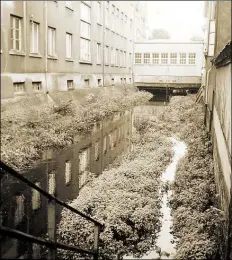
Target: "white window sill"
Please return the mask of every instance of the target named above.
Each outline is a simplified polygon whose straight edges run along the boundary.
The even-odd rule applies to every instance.
[[[49,56],[48,54],[47,59],[56,60],[58,60],[58,57],[56,56]]]
[[[21,56],[25,56],[25,52],[13,50],[10,50],[9,53],[11,55]]]
[[[70,58],[66,58],[65,61],[70,62],[74,62],[74,60]]]
[[[39,52],[38,54],[34,53],[30,53],[29,56],[30,57],[38,58],[42,58],[42,56]]]
[[[92,65],[92,62],[90,61],[79,60],[79,63],[84,64]]]

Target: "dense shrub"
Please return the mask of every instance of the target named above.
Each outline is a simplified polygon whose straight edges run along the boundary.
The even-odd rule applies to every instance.
[[[73,143],[73,135],[90,133],[94,123],[103,120],[117,112],[122,112],[135,106],[146,102],[150,99],[152,95],[146,92],[136,92],[132,89],[126,89],[119,91],[113,88],[109,91],[105,91],[95,95],[91,94],[81,100],[71,99],[64,101],[59,97],[58,102],[44,102],[34,105],[30,104],[29,100],[25,102],[25,106],[20,103],[2,107],[1,120],[1,159],[6,163],[18,170],[24,170],[35,165],[40,158],[43,151],[49,148],[56,149],[61,149]]]

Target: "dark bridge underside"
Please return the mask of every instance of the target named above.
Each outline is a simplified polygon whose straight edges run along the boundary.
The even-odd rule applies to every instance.
[[[200,84],[184,84],[183,83],[181,87],[179,83],[178,86],[169,84],[170,85],[156,86],[144,86],[142,83],[141,85],[137,85],[137,88],[141,91],[147,91],[154,95],[153,96],[152,100],[156,100],[169,101],[170,96],[177,95],[187,95],[187,93],[197,93],[200,87]]]

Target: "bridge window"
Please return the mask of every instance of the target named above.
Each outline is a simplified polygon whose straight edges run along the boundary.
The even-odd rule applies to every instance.
[[[161,64],[168,64],[168,53],[161,53]]]
[[[79,168],[79,172],[83,172],[87,170],[88,166],[89,153],[89,149],[86,149],[82,151],[79,155],[79,163],[80,161]]]
[[[107,141],[106,137],[104,137],[103,142],[103,153],[106,154],[107,150]]]
[[[135,53],[135,64],[141,64],[142,62],[142,54],[140,53]]]
[[[177,64],[177,53],[171,53],[170,56],[170,63],[173,64]]]
[[[180,53],[180,64],[186,64],[186,53]]]
[[[144,64],[149,64],[150,62],[150,53],[144,53]]]
[[[155,64],[159,64],[159,53],[152,53],[152,63]]]
[[[196,53],[189,53],[189,64],[195,64],[196,58]]]

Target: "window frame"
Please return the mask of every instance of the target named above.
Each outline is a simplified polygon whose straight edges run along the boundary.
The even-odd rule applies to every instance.
[[[66,32],[66,59],[72,59],[73,55],[72,44],[73,39],[72,41],[72,34],[68,32]],[[68,43],[67,40],[67,36],[68,38]],[[70,49],[69,51],[68,53],[68,49]],[[67,55],[70,54],[70,56]]]
[[[188,64],[191,65],[195,65],[196,63],[196,53],[188,53]],[[195,57],[190,57],[190,55],[193,55]]]
[[[151,53],[147,52],[145,53],[143,53],[143,64],[151,64]],[[146,56],[148,57],[145,57]]]
[[[56,57],[56,28],[48,26],[48,43],[47,41],[48,46],[47,50],[47,55],[50,57]],[[52,48],[52,53],[49,53],[50,50],[50,46]],[[51,33],[51,39],[50,38],[49,35],[49,30]],[[51,46],[48,45],[50,45],[50,40],[53,40],[52,41],[51,44]]]
[[[22,32],[22,17],[21,17],[14,15],[11,14],[10,17],[10,38],[11,50],[15,52],[22,52],[22,39],[23,41]],[[16,18],[18,21],[18,28],[16,28]],[[16,38],[16,31],[18,31],[18,38]],[[18,40],[18,48],[17,50],[17,45],[16,43]]]
[[[177,61],[178,54],[176,53],[170,53],[170,64],[172,65],[176,65],[178,60]]]
[[[152,62],[152,64],[160,64],[160,53],[155,52],[157,53],[152,53],[152,58],[151,56]]]
[[[34,21],[31,21],[31,35],[30,50],[30,54],[37,54],[38,56],[39,52],[39,26],[40,24]],[[37,34],[36,36],[37,40],[36,38],[37,44],[36,42],[37,48],[37,52],[35,49],[35,38],[34,36],[35,28],[34,28],[36,24],[37,28]]]
[[[187,63],[187,54],[185,53],[179,53],[179,64],[182,65],[186,65]],[[185,55],[185,58],[181,57],[184,55]],[[184,61],[186,62],[183,62]]]
[[[169,53],[165,52],[166,53],[161,53],[161,64],[168,64]]]

